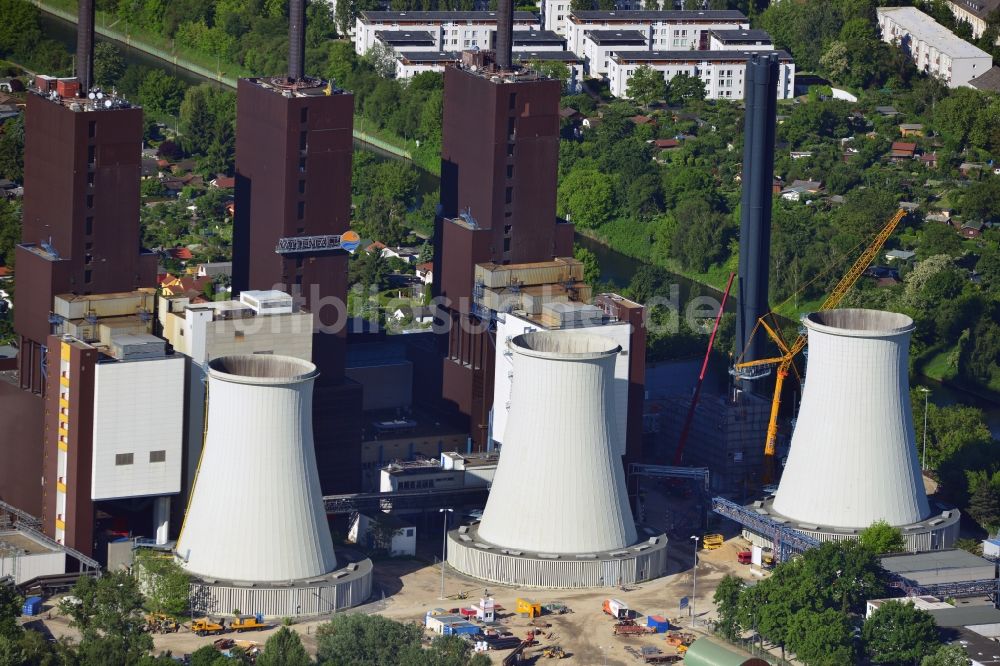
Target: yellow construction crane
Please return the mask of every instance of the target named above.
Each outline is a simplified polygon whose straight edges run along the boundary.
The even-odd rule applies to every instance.
[[[794,359],[805,346],[807,341],[806,333],[800,333],[791,345],[786,344],[777,325],[771,326],[765,320],[766,316],[759,318],[758,323],[779,348],[781,356],[733,364],[736,376],[749,379],[758,378],[764,375],[761,371],[777,366],[776,379],[764,451],[763,484],[770,484],[774,481],[776,444],[781,393],[784,381],[790,369],[795,369]],[[899,209],[879,232],[846,274],[841,279],[818,309],[825,310],[836,308],[880,251],[899,223],[906,216],[906,211]]]

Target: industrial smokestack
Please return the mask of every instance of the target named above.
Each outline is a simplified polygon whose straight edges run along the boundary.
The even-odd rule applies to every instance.
[[[778,58],[776,54],[754,54],[748,61],[746,68],[744,149],[743,158],[738,297],[739,301],[735,355],[744,362],[763,358],[764,336],[753,336],[753,331],[759,318],[769,312],[768,289],[776,111],[776,97],[778,78]]]
[[[77,78],[79,79],[81,96],[85,96],[92,86],[94,41],[95,0],[79,0],[78,13],[76,62]]]
[[[306,22],[305,7],[305,0],[289,0],[289,50],[288,73],[289,79],[296,81],[304,78],[305,42],[305,26]]]
[[[908,347],[914,324],[910,317],[897,313],[859,309],[827,310],[810,314],[802,321],[808,330],[809,353],[807,378],[787,463],[773,504],[774,510],[789,519],[814,526],[845,528],[863,528],[880,519],[894,526],[909,525],[928,518],[930,511],[918,464],[908,382]]]
[[[513,2],[513,0],[498,0],[497,13],[496,60],[497,67],[502,70],[511,70],[512,56]]]

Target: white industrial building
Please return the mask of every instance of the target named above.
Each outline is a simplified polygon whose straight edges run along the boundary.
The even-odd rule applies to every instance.
[[[318,373],[314,364],[294,357],[256,354],[220,357],[208,363],[208,410],[204,449],[176,551],[184,568],[193,575],[193,603],[198,613],[229,614],[235,608],[271,616],[312,614],[360,604],[370,596],[371,566],[355,566],[339,571],[319,483],[312,432],[312,388]]]
[[[404,33],[425,32],[432,34],[437,51],[460,51],[475,48],[492,49],[497,27],[496,11],[362,11],[356,20],[353,38],[356,52],[360,55],[366,54],[380,39],[388,44],[398,39],[388,33],[399,31]],[[531,12],[514,11],[513,31],[528,30],[541,31],[540,19]],[[415,49],[401,48],[399,50],[413,51]]]
[[[749,19],[737,10],[577,10],[571,12],[566,18],[568,49],[577,53],[583,53],[585,32],[599,30],[611,30],[615,31],[634,30],[650,34],[649,48],[656,50],[705,50],[709,48],[709,31],[717,30],[750,29]]]
[[[880,520],[901,528],[909,550],[932,550],[950,547],[958,535],[959,511],[929,505],[917,457],[908,383],[908,349],[914,321],[906,315],[872,310],[844,309],[815,312],[802,319],[808,331],[809,353],[806,381],[786,464],[775,497],[753,504],[757,511],[822,540],[855,539],[861,530]]]
[[[534,331],[500,342],[511,353],[512,393],[504,446],[481,523],[449,532],[447,558],[452,567],[476,578],[509,585],[539,587],[590,587],[632,584],[664,575],[666,564],[666,535],[638,533],[629,504],[617,438],[619,414],[613,397],[615,360],[622,350],[611,338],[575,331]],[[544,519],[531,519],[544,506]]]
[[[416,555],[416,541],[417,529],[413,524],[402,519],[395,515],[376,511],[371,514],[357,513],[352,517],[348,531],[347,538],[349,542],[358,544],[370,549],[382,549],[391,557],[411,557]]]
[[[926,14],[913,7],[877,7],[876,12],[883,41],[902,49],[920,71],[935,76],[952,88],[968,85],[969,81],[989,71],[992,66],[992,58],[989,54],[957,36]]]
[[[676,50],[672,51],[615,51],[610,57],[607,75],[611,94],[617,97],[628,97],[628,82],[638,67],[647,66],[663,74],[664,78],[668,81],[680,73],[699,78],[705,83],[706,99],[742,100],[744,96],[744,85],[747,60],[754,52],[737,50],[705,51]],[[779,80],[776,94],[779,99],[790,99],[794,97],[795,76],[795,65],[790,55],[784,51],[777,51],[779,58]]]

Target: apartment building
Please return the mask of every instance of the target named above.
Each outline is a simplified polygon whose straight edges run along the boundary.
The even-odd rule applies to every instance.
[[[613,53],[610,59],[607,76],[610,84],[610,92],[617,97],[627,97],[628,81],[639,66],[648,66],[662,73],[667,81],[680,73],[701,78],[705,85],[707,99],[743,100],[746,63],[754,51],[730,50],[717,51],[622,51]],[[791,99],[794,95],[795,63],[786,51],[779,51],[779,81],[776,93],[779,99]]]
[[[739,30],[712,30],[709,34],[709,50],[741,50],[745,51],[756,50],[774,50],[772,38],[766,31],[757,29]]]
[[[958,37],[924,13],[913,7],[880,7],[876,10],[883,41],[898,47],[913,61],[919,70],[937,77],[951,88],[967,86],[971,80],[989,71],[992,66],[992,59],[989,54]]]
[[[362,11],[357,19],[353,38],[356,53],[363,56],[376,44],[380,37],[382,42],[389,43],[397,38],[386,33],[396,32],[411,33],[416,31],[430,33],[435,41],[435,48],[439,51],[460,51],[473,48],[492,49],[497,28],[497,16],[495,11]],[[513,19],[513,31],[527,30],[540,31],[541,27],[540,18],[531,12],[515,11]]]
[[[1000,0],[946,0],[949,8],[957,21],[965,21],[971,25],[973,39],[979,39],[987,28],[987,20],[990,14],[1000,8]],[[1000,37],[997,42],[1000,43]]]
[[[649,48],[667,50],[707,50],[709,46],[709,33],[713,30],[746,30],[750,28],[749,20],[741,12],[733,10],[579,10],[572,11],[566,19],[567,48],[577,53],[584,53],[584,43],[587,31],[608,30],[620,31],[631,30],[649,33]]]
[[[571,0],[541,0],[541,5],[544,28],[555,32],[566,37],[568,30],[566,20],[571,11]],[[637,10],[650,7],[652,3],[639,0],[616,0],[615,9],[619,11],[624,10]],[[662,2],[656,4],[662,7]]]

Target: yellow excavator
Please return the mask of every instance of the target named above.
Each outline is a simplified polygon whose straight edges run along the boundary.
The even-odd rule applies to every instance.
[[[784,382],[791,370],[798,374],[794,364],[794,359],[807,343],[807,336],[802,332],[789,346],[783,338],[771,312],[759,319],[758,323],[779,348],[781,356],[734,363],[734,374],[741,379],[756,379],[770,374],[770,369],[776,367],[776,378],[764,451],[763,485],[773,484],[776,469],[775,465],[776,443],[781,393]],[[841,279],[818,309],[822,311],[836,308],[875,258],[907,213],[900,208],[879,232],[846,274]],[[767,318],[772,318],[772,323],[768,323]]]

